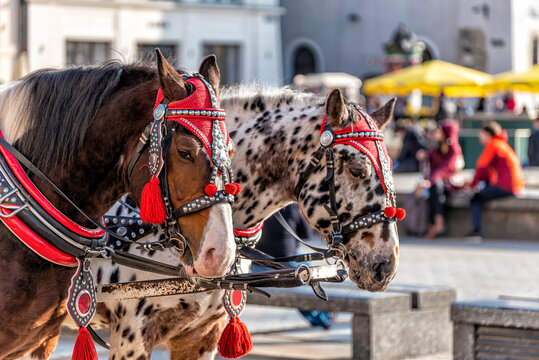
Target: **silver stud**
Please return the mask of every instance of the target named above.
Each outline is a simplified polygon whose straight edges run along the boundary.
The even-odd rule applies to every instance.
[[[190,110],[189,113],[189,115],[194,115],[194,111],[192,110]]]
[[[139,232],[141,235],[145,233],[145,231],[142,227],[141,229],[140,227]]]
[[[136,237],[136,233],[134,232],[132,232],[131,235],[132,238],[135,238]]]
[[[333,141],[333,135],[331,131],[327,130],[322,133],[320,140],[321,145],[328,147]]]
[[[128,225],[132,225],[133,223],[133,219],[130,219],[128,223],[130,224]]]
[[[122,244],[120,240],[117,240],[116,242],[116,246],[120,246]]]
[[[159,120],[165,115],[166,109],[165,111],[165,107],[163,104],[159,104],[155,109],[153,113],[153,116],[155,120]]]
[[[120,223],[123,224],[127,223],[126,222],[126,220],[125,219],[121,219]]]
[[[195,113],[195,116],[199,116],[200,115],[200,111],[195,111],[194,115]]]
[[[138,220],[137,223],[138,225],[142,225],[143,221],[142,223],[142,220]]]

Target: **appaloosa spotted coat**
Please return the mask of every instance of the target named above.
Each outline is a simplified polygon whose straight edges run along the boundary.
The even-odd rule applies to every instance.
[[[221,94],[222,105],[227,112],[227,126],[236,146],[236,154],[232,164],[243,191],[233,206],[234,226],[241,229],[250,228],[290,203],[297,202],[302,213],[313,227],[323,234],[328,234],[330,227],[327,214],[321,205],[328,203],[327,183],[323,181],[325,172],[323,163],[306,183],[298,199],[292,195],[300,173],[308,164],[312,154],[319,145],[319,134],[322,121],[325,115],[335,131],[357,120],[357,115],[343,100],[339,91],[333,92],[325,103],[323,98],[287,89],[261,89],[257,87],[241,86],[225,89]],[[111,360],[149,359],[153,346],[165,342],[171,351],[171,359],[205,359],[214,357],[219,336],[225,323],[225,313],[221,304],[222,291],[212,291],[205,294],[174,296],[106,303],[102,305],[95,322],[109,327],[111,334]],[[398,260],[398,240],[394,224],[383,223],[350,235],[348,246],[349,252],[345,260],[349,266],[351,279],[360,287],[373,291],[383,290],[394,276]],[[382,209],[385,198],[384,190],[368,158],[354,148],[336,145],[336,189],[340,220],[346,223],[368,213]],[[94,262],[93,269],[99,283],[151,279],[154,275],[103,262]],[[380,128],[391,118],[394,102],[392,101],[372,115]],[[177,264],[177,257],[168,251],[148,252],[131,249],[136,253]]]

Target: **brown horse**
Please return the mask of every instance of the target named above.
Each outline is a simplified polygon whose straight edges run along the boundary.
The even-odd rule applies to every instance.
[[[139,64],[126,65],[112,62],[97,67],[77,68],[60,71],[42,70],[0,88],[0,127],[6,139],[23,153],[84,211],[94,218],[99,218],[126,192],[131,193],[139,205],[143,186],[150,180],[148,169],[140,167],[148,163],[148,150],[142,153],[131,176],[128,175],[128,165],[134,153],[139,137],[151,120],[157,92],[161,88],[166,100],[172,102],[187,98],[194,90],[182,79],[158,52],[157,67]],[[66,316],[65,302],[74,270],[47,262],[24,246],[5,226],[0,225],[0,236],[0,355],[0,359],[13,359],[26,355],[40,359],[47,359],[58,342],[60,326]],[[189,249],[183,259],[193,270],[207,277],[223,276],[232,264],[235,252],[230,204],[223,203],[178,219]],[[168,177],[171,204],[176,208],[202,195],[210,177],[210,160],[203,145],[191,132],[180,126],[173,137],[167,157]],[[42,192],[63,214],[83,225],[91,225],[41,181],[31,177]],[[214,88],[218,89],[219,71],[214,56],[209,56],[203,62],[199,71]]]

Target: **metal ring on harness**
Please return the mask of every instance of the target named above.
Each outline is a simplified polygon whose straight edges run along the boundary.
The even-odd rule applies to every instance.
[[[185,237],[182,234],[178,233],[174,235],[177,236],[181,237],[181,239],[177,237],[171,237],[170,240],[173,244],[173,248],[178,252],[180,256],[184,254],[185,253],[186,241]]]

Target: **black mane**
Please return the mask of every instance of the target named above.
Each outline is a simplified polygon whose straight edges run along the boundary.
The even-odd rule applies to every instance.
[[[21,88],[26,97],[25,111],[29,114],[20,116],[27,119],[25,134],[14,144],[20,151],[29,156],[36,166],[42,169],[61,168],[70,161],[82,144],[87,130],[100,107],[117,91],[124,87],[150,80],[156,77],[156,71],[154,67],[142,64],[124,64],[114,61],[97,66],[80,67],[63,70],[55,70],[47,69],[34,72],[22,79]]]

